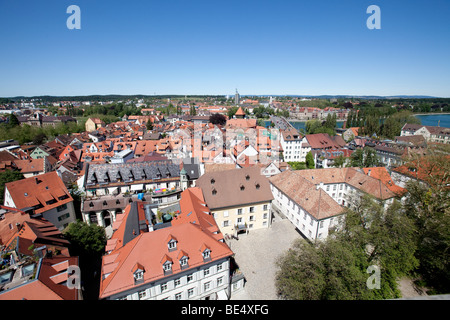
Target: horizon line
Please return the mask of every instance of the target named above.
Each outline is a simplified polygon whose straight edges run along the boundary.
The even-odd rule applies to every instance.
[[[391,98],[438,98],[445,99],[450,98],[450,96],[445,97],[443,96],[437,96],[422,94],[406,94],[388,95],[366,94],[316,94],[312,95],[304,94],[244,94],[238,93],[242,97],[248,96],[265,97],[276,96],[281,97],[285,96],[298,97],[353,97],[359,98],[368,97]],[[233,97],[236,93],[230,94],[174,94],[176,93],[168,94],[144,94],[140,93],[132,94],[127,94],[111,93],[109,94],[89,94],[51,95],[49,94],[33,95],[0,96],[0,98],[5,99],[25,98],[48,97],[72,97],[109,96],[144,96],[149,97],[172,96],[206,96],[204,97],[213,96],[228,96]]]

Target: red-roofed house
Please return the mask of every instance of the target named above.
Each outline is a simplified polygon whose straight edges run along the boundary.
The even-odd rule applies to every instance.
[[[180,202],[181,214],[171,223],[166,223],[165,227],[158,228],[152,231],[138,233],[133,227],[139,219],[131,215],[139,214],[133,211],[132,206],[139,208],[139,204],[132,204],[127,207],[120,220],[116,220],[114,227],[116,231],[107,243],[107,254],[103,257],[101,273],[100,294],[98,298],[112,300],[122,299],[137,300],[150,300],[227,299],[230,281],[230,258],[233,253],[224,241],[222,236],[208,208],[199,197],[200,192],[187,189],[182,193]]]
[[[85,124],[85,128],[87,132],[91,132],[96,130],[102,127],[105,127],[105,122],[104,122],[98,118],[89,118],[86,122]]]
[[[75,213],[73,205],[73,199],[61,179],[56,172],[50,172],[41,175],[11,182],[5,184],[5,196],[4,205],[10,207],[17,208],[35,215],[40,215],[60,229],[64,228],[71,222],[75,221]]]
[[[73,277],[69,272],[69,267],[78,270],[78,257],[70,257],[68,247],[69,243],[58,229],[51,223],[41,218],[31,218],[29,214],[11,207],[0,206],[0,231],[2,262],[2,269],[0,273],[0,300],[77,300],[81,298],[81,288],[75,285],[71,288],[67,284],[73,281],[77,276]]]

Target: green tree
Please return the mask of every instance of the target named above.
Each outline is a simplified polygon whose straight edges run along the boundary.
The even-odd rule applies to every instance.
[[[151,120],[149,119],[146,123],[146,129],[149,130],[153,130],[153,124]]]
[[[233,118],[233,117],[239,108],[235,106],[230,108],[229,107],[227,114],[229,118],[229,119]]]
[[[23,174],[18,171],[8,170],[3,171],[5,172],[0,172],[0,204],[2,204],[3,206],[4,201],[5,185],[6,183],[24,179],[24,178]]]
[[[333,164],[333,166],[337,168],[341,168],[344,167],[346,160],[346,159],[342,154],[340,155],[334,159]]]
[[[370,167],[376,167],[381,165],[381,163],[377,155],[375,150],[369,147],[365,147],[362,149],[358,149],[354,151],[350,158],[350,166],[355,167],[365,168]]]
[[[195,104],[194,106],[193,104],[190,108],[190,114],[191,116],[195,116],[196,114]]]
[[[315,300],[322,299],[322,293],[326,285],[325,270],[320,252],[314,245],[302,239],[294,242],[293,247],[288,250],[277,262],[279,270],[276,275],[276,285],[278,294],[282,299],[297,300]]]
[[[417,259],[413,256],[416,249],[415,226],[411,219],[406,216],[402,210],[401,204],[396,202],[386,211],[378,201],[368,196],[360,197],[354,196],[352,200],[352,210],[348,209],[345,214],[341,228],[330,235],[324,240],[311,243],[304,240],[300,240],[280,258],[277,264],[279,268],[276,278],[276,284],[280,297],[287,299],[337,299],[341,300],[354,299],[379,299],[398,298],[400,293],[397,287],[397,278],[408,274],[417,267]],[[372,290],[367,287],[368,274],[367,268],[376,264],[380,269],[380,290]]]
[[[421,170],[423,181],[409,181],[406,186],[408,193],[404,205],[405,211],[410,218],[413,219],[418,231],[418,249],[416,253],[416,257],[420,262],[418,272],[423,278],[428,286],[433,287],[436,293],[448,293],[450,288],[450,193],[449,182],[450,172],[450,163],[447,155],[437,152],[429,155],[407,164],[411,169]]]
[[[306,165],[308,169],[314,169],[315,167],[314,157],[313,156],[311,152],[308,152],[306,156]]]
[[[385,120],[382,126],[381,131],[381,135],[392,140],[395,136],[399,136],[401,133],[401,129],[406,123],[415,124],[420,124],[420,120],[413,115],[410,111],[401,111],[401,112],[388,116]]]
[[[95,224],[90,225],[84,222],[78,220],[77,222],[72,223],[64,230],[64,234],[67,239],[71,242],[71,246],[72,251],[75,255],[100,256],[100,258],[103,252],[106,244],[106,236],[104,228],[101,227]]]
[[[316,133],[315,130],[320,127],[321,127],[321,122],[319,120],[313,119],[315,120],[308,120],[305,125],[305,129],[307,133],[308,134],[312,134]]]
[[[79,256],[79,263],[81,271],[81,280],[84,284],[83,288],[84,288],[83,296],[85,300],[96,300],[98,297],[100,278],[101,258],[104,252],[106,243],[106,236],[104,228],[94,224],[89,225],[78,220],[77,222],[70,223],[68,227],[62,231],[67,240],[69,240],[71,244],[70,251],[71,255]]]
[[[307,169],[307,166],[305,162],[288,162],[289,166],[293,169],[291,170],[300,170]]]
[[[336,114],[334,113],[333,115],[329,114],[328,114],[323,126],[330,129],[334,130],[336,126],[337,122]]]
[[[19,126],[19,124],[20,124],[18,119],[15,115],[11,113],[9,116],[9,126],[12,127]]]

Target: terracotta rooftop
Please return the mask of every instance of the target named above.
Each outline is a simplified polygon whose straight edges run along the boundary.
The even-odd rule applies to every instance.
[[[407,192],[407,190],[401,187],[396,185],[393,181],[390,175],[385,167],[373,167],[369,168],[363,168],[364,174],[369,175],[374,178],[381,180],[382,183],[394,193],[399,196],[400,196]]]
[[[378,179],[365,175],[363,171],[361,171],[356,168],[327,168],[323,169],[317,169],[299,170],[295,173],[316,185],[321,183],[330,184],[345,183],[378,199],[384,200],[397,196]]]
[[[243,111],[242,107],[239,107],[239,108],[235,114],[235,115],[240,116],[245,116],[245,112]]]
[[[100,286],[100,299],[134,288],[136,285],[140,285],[167,277],[163,269],[163,263],[172,262],[171,274],[175,274],[185,270],[196,268],[206,263],[231,256],[233,253],[225,243],[218,240],[220,233],[214,234],[218,228],[203,201],[198,189],[194,190],[187,189],[182,194],[180,204],[182,212],[173,222],[171,226],[153,231],[139,234],[135,238],[123,245],[122,234],[115,234],[126,228],[122,222],[108,243],[110,252],[102,258],[102,280]],[[143,280],[136,284],[132,273],[139,269],[143,271]],[[209,248],[211,260],[205,261],[202,254],[205,248]],[[182,267],[179,260],[183,257],[188,257],[188,265]],[[121,220],[125,222],[130,211],[127,207]],[[171,240],[176,242],[175,248],[169,249],[168,244]]]
[[[12,182],[6,183],[5,186],[9,192],[13,200],[16,208],[21,209],[35,207],[35,213],[38,214],[68,203],[74,201],[61,179],[55,171]]]
[[[21,172],[22,173],[43,172],[45,168],[44,169],[45,160],[44,158],[34,159],[30,158],[29,160],[16,160],[14,161],[16,165]]]

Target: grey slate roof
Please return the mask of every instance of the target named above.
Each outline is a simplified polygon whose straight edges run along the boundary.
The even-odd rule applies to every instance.
[[[150,162],[138,162],[114,164],[110,163],[104,164],[91,164],[88,170],[86,182],[87,186],[97,185],[98,184],[103,186],[112,183],[124,182],[125,184],[135,182],[153,180],[157,180],[171,178],[175,178],[180,176],[180,170],[179,165],[175,164],[170,161],[152,161]]]

